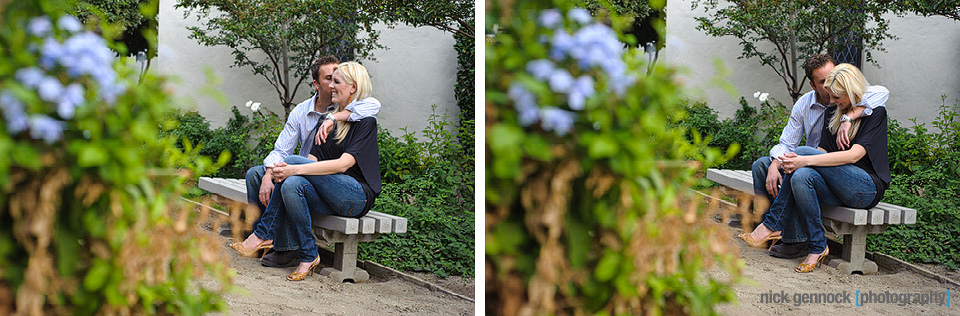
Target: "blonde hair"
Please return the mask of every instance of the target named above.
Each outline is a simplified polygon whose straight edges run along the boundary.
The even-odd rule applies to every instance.
[[[328,115],[344,110],[347,105],[352,102],[357,100],[366,98],[370,96],[372,92],[372,86],[369,75],[364,66],[356,62],[346,62],[338,64],[334,71],[339,71],[346,84],[355,85],[356,91],[350,95],[346,102],[338,105],[336,109]],[[334,120],[335,125],[337,132],[334,139],[340,144],[348,133],[352,123],[348,121],[342,122]]]
[[[857,67],[847,63],[843,63],[834,67],[825,79],[824,88],[828,89],[836,94],[846,94],[850,100],[850,104],[846,106],[837,105],[838,109],[833,114],[828,123],[828,126],[831,133],[836,134],[841,124],[841,116],[857,105],[862,99],[869,85],[866,79]],[[847,134],[851,140],[857,134],[860,124],[860,120],[858,119],[851,122],[852,126]]]

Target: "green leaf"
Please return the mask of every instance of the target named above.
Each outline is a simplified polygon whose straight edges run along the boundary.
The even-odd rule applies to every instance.
[[[595,278],[599,281],[603,282],[610,281],[619,271],[618,267],[622,258],[621,254],[613,251],[607,250],[601,259],[598,263],[594,273]]]
[[[90,291],[94,291],[98,290],[102,288],[106,282],[110,272],[110,265],[106,262],[101,260],[97,260],[84,278],[84,288]]]
[[[77,164],[81,167],[89,167],[100,166],[106,164],[109,158],[109,154],[106,149],[96,144],[86,144],[79,150]]]

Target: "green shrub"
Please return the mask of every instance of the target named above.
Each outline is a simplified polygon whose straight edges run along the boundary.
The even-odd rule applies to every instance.
[[[674,68],[647,64],[629,36],[620,32],[617,26],[628,25],[629,18],[610,16],[612,30],[583,11],[573,11],[573,1],[489,1],[486,32],[494,35],[486,42],[486,103],[485,236],[487,312],[497,314],[589,315],[715,314],[715,304],[737,300],[731,287],[740,280],[742,263],[734,246],[728,242],[726,228],[709,219],[711,214],[688,190],[697,180],[693,175],[700,166],[714,166],[723,156],[719,150],[685,138],[686,129],[672,125],[687,93],[677,82]]]
[[[740,107],[732,118],[728,118],[720,121],[716,110],[709,107],[704,103],[687,103],[682,106],[687,115],[675,124],[688,128],[687,139],[693,141],[701,138],[709,147],[726,148],[732,156],[717,167],[724,169],[749,170],[756,159],[767,154],[772,147],[778,143],[781,132],[788,120],[790,112],[782,103],[778,102],[774,105],[769,101],[760,103],[759,110],[749,105],[745,98],[741,97],[739,101]]]
[[[194,146],[198,148],[200,154],[211,157],[221,157],[227,160],[227,164],[211,176],[227,178],[244,178],[247,170],[253,166],[260,165],[269,152],[273,150],[277,138],[282,130],[283,125],[278,115],[265,109],[253,113],[251,118],[241,114],[235,106],[231,108],[233,115],[225,126],[211,129],[209,121],[196,112],[172,112],[168,121],[172,123],[167,130],[160,133],[161,137],[171,135],[182,141],[177,142],[177,147],[182,149]]]
[[[390,234],[382,236],[373,242],[360,244],[360,256],[397,269],[432,272],[442,276],[451,275],[473,276],[475,272],[474,259],[474,156],[464,154],[463,147],[473,145],[459,143],[458,139],[473,139],[474,130],[462,127],[451,131],[445,116],[431,115],[428,127],[421,133],[425,140],[420,140],[412,133],[406,132],[399,138],[390,135],[389,131],[380,127],[378,134],[383,190],[377,200],[373,210],[408,218],[408,232],[404,234]],[[469,121],[461,117],[461,122]]]
[[[957,197],[960,193],[960,120],[960,108],[956,104],[948,107],[944,101],[939,110],[939,116],[931,123],[940,131],[930,132],[924,124],[916,124],[910,128],[902,128],[896,120],[890,119],[888,134],[889,154],[893,180],[883,199],[884,202],[917,209],[917,223],[913,225],[893,225],[881,235],[869,235],[867,241],[868,250],[882,252],[908,261],[941,264],[950,269],[957,269],[960,264],[960,201]]]
[[[21,1],[0,3],[0,137],[0,238],[0,314],[49,315],[179,314],[195,315],[227,309],[221,296],[233,288],[221,240],[193,223],[196,212],[179,199],[192,175],[202,175],[217,167],[210,159],[198,155],[196,151],[176,149],[173,138],[156,136],[173,103],[162,87],[168,85],[165,78],[147,74],[140,78],[125,58],[114,59],[105,41],[62,14],[71,9],[69,1]],[[29,76],[31,70],[43,77],[39,85]],[[82,63],[65,62],[62,56],[81,58]],[[217,285],[207,286],[195,281],[203,277]],[[62,42],[63,51],[51,48]]]

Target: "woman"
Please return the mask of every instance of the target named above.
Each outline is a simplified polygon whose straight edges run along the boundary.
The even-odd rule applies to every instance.
[[[751,234],[741,234],[739,237],[755,248],[770,240],[780,239],[783,216],[799,216],[808,237],[808,255],[794,271],[803,273],[812,272],[827,254],[826,240],[820,218],[822,206],[842,206],[865,209],[873,208],[881,199],[891,180],[887,151],[887,114],[884,106],[875,108],[872,115],[853,120],[848,135],[852,145],[846,150],[840,150],[834,140],[843,120],[842,115],[861,101],[869,83],[855,66],[848,64],[839,64],[826,77],[824,86],[830,97],[831,106],[826,109],[823,134],[833,136],[822,138],[817,149],[805,146],[797,148],[796,152],[777,157],[783,161],[782,167],[787,174],[784,179],[780,194],[760,225]],[[798,214],[785,214],[785,210],[797,210]]]
[[[278,216],[286,216],[288,224],[294,226],[299,245],[299,265],[286,279],[293,281],[303,280],[319,263],[318,251],[312,229],[312,216],[335,215],[358,218],[364,216],[370,209],[381,190],[377,137],[377,123],[375,118],[369,117],[356,122],[335,121],[334,132],[328,134],[326,141],[313,147],[308,158],[292,155],[272,168],[272,177],[278,182],[269,204],[252,234],[241,243],[230,244],[243,256],[253,257],[259,249],[271,249],[276,228],[275,223]],[[344,110],[350,103],[368,98],[372,89],[368,73],[363,66],[355,62],[340,63],[333,74],[332,89],[332,101],[339,105],[332,113]]]

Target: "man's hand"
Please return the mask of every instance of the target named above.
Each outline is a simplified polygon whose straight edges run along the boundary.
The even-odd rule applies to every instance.
[[[277,182],[282,182],[288,177],[295,175],[297,175],[298,167],[297,165],[289,165],[284,162],[278,162],[271,171],[273,179]]]
[[[792,173],[798,169],[807,166],[809,163],[808,158],[811,156],[801,156],[792,152],[788,153],[781,157],[783,169],[784,169],[785,173]]]
[[[262,179],[261,185],[259,191],[259,199],[261,203],[265,206],[269,204],[270,198],[274,189],[275,185],[274,184],[269,170],[273,168],[268,168],[265,173]]]
[[[324,120],[317,132],[315,141],[317,145],[323,144],[329,133],[332,129],[334,124],[332,120]]]
[[[837,135],[836,144],[840,150],[845,150],[850,148],[850,142],[849,138],[848,133],[852,125],[852,122],[842,122],[838,130]]]
[[[765,185],[766,185],[767,192],[771,194],[771,196],[776,197],[778,193],[779,187],[782,183],[782,176],[779,170],[779,161],[775,159],[771,162],[768,172]]]

